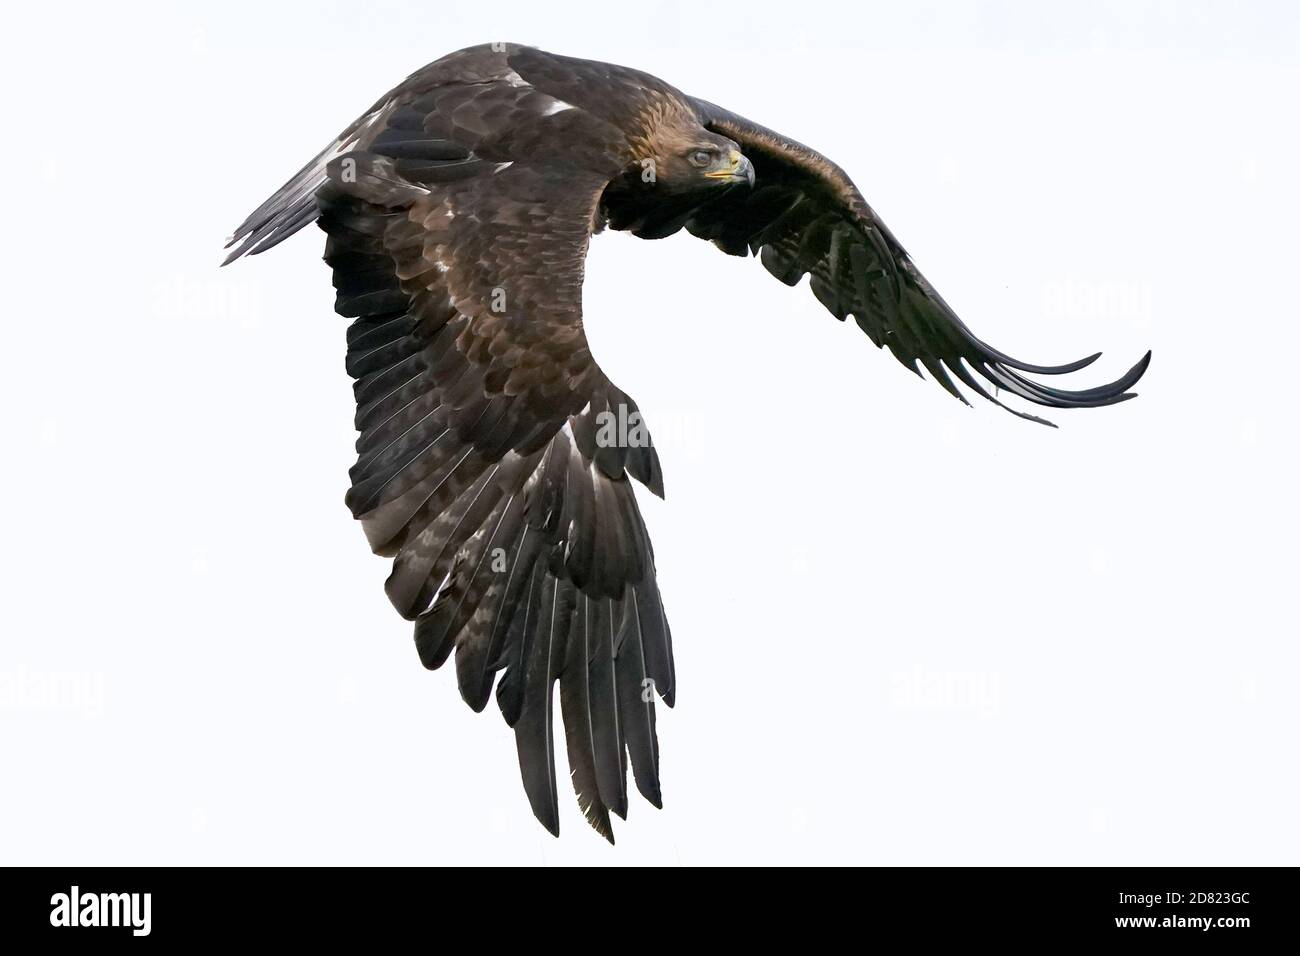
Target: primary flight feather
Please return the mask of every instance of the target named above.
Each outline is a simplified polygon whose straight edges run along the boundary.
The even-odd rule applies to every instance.
[[[606,226],[651,239],[686,230],[733,255],[757,255],[767,271],[791,286],[809,274],[812,293],[840,321],[851,315],[873,342],[919,374],[921,367],[963,402],[960,385],[1002,406],[988,385],[1047,408],[1093,407],[1124,401],[1148,365],[1150,353],[1113,383],[1071,392],[1035,379],[1080,370],[1098,356],[1055,367],[1022,363],[978,340],[937,294],[840,168],[813,150],[636,70],[506,43],[457,51],[419,70],[380,100],[237,227],[226,262],[270,248],[315,220],[325,231],[339,314],[349,317],[346,368],[355,381],[357,455],[346,500],[376,553],[394,558],[386,589],[398,612],[415,623],[415,643],[424,666],[439,668],[454,650],[460,694],[478,711],[493,695],[515,734],[524,788],[537,819],[558,834],[558,788],[553,737],[556,682],[572,784],[590,825],[613,842],[609,813],[627,812],[626,766],[643,797],[661,806],[654,697],[673,705],[675,686],[670,633],[656,580],[653,552],[629,478],[663,496],[659,461],[634,401],[607,378],[590,353],[581,321],[581,289],[589,237]]]

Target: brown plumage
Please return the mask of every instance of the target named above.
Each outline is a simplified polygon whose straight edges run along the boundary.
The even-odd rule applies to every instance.
[[[460,692],[476,711],[486,706],[495,678],[499,707],[515,733],[526,792],[539,821],[559,832],[552,687],[558,682],[571,779],[587,820],[612,842],[609,813],[627,814],[626,763],[642,795],[660,806],[654,695],[672,706],[675,690],[670,634],[657,587],[653,553],[629,479],[663,495],[660,465],[635,403],[606,377],[590,354],[580,317],[584,260],[591,234],[606,226],[654,239],[685,229],[733,255],[757,254],[768,271],[792,286],[809,273],[812,292],[839,320],[851,315],[871,339],[920,375],[920,366],[964,402],[954,379],[1000,405],[980,380],[1037,404],[1063,408],[1118,403],[1143,373],[1150,354],[1118,381],[1078,392],[1053,388],[1027,376],[1074,372],[1097,356],[1054,368],[1021,363],[981,343],[951,312],[840,168],[815,151],[635,70],[500,43],[458,51],[420,70],[384,97],[239,226],[228,260],[265,251],[314,220],[325,230],[339,313],[350,318],[346,369],[355,380],[357,451],[347,502],[376,553],[394,558],[386,589],[397,610],[415,623],[416,647],[425,666],[438,668],[454,650]]]

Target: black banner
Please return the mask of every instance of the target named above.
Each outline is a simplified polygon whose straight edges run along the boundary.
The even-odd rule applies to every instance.
[[[593,879],[583,873],[458,875],[437,869],[48,868],[4,870],[0,914],[10,939],[50,944],[76,939],[88,944],[152,945],[149,941],[219,943],[274,941],[339,943],[397,937],[437,940],[434,924],[450,915],[495,932],[533,932],[558,946],[557,927],[573,935],[582,920],[622,923],[632,942],[644,931],[647,945],[661,945],[668,926],[706,924],[703,937],[720,930],[758,936],[784,931],[820,936],[848,932],[863,940],[955,941],[1124,942],[1241,948],[1255,943],[1286,944],[1295,937],[1294,871],[1273,869],[884,869],[816,874],[735,873],[700,884],[678,874],[619,872]]]

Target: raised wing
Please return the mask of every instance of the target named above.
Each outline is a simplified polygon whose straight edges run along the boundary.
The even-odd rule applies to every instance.
[[[1076,391],[1046,385],[1028,375],[1058,375],[1076,371],[1092,363],[1100,353],[1060,366],[1025,364],[977,339],[939,295],[840,168],[815,151],[712,104],[696,100],[703,124],[737,142],[756,168],[754,189],[740,187],[693,207],[627,209],[634,221],[611,221],[611,226],[650,236],[663,235],[682,227],[733,255],[757,254],[768,271],[790,286],[809,273],[812,293],[840,321],[850,315],[878,347],[888,347],[898,360],[920,376],[920,364],[949,392],[968,404],[952,377],[983,397],[1006,408],[986,387],[988,383],[1038,405],[1059,408],[1107,406],[1136,396],[1128,391],[1148,368],[1150,352],[1116,382]],[[1042,419],[1008,407],[1016,415],[1050,425]]]
[[[579,165],[501,159],[485,147],[495,126],[526,132],[530,123],[573,123],[582,117],[557,115],[548,97],[496,75],[485,60],[480,82],[445,83],[436,75],[410,79],[252,216],[236,235],[240,251],[260,251],[319,214],[337,292],[336,310],[349,318],[347,368],[355,381],[358,456],[347,501],[376,552],[395,559],[386,589],[397,610],[413,621],[422,663],[437,669],[455,649],[460,693],[476,711],[485,707],[498,671],[496,700],[515,733],[524,785],[536,816],[553,833],[559,826],[552,730],[553,687],[558,682],[572,782],[587,820],[612,842],[609,812],[626,815],[625,765],[630,758],[637,789],[656,806],[661,805],[653,691],[671,706],[675,690],[670,639],[656,581],[652,551],[628,476],[663,494],[659,464],[633,401],[606,378],[590,355],[581,322],[581,285],[592,220],[608,177]],[[461,61],[458,76],[478,67]]]

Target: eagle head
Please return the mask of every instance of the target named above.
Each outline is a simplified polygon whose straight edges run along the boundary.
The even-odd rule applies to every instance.
[[[707,187],[745,183],[753,185],[755,176],[752,164],[734,141],[696,125],[693,129],[675,129],[659,138],[654,151],[654,163],[658,185],[671,191],[694,192]]]

